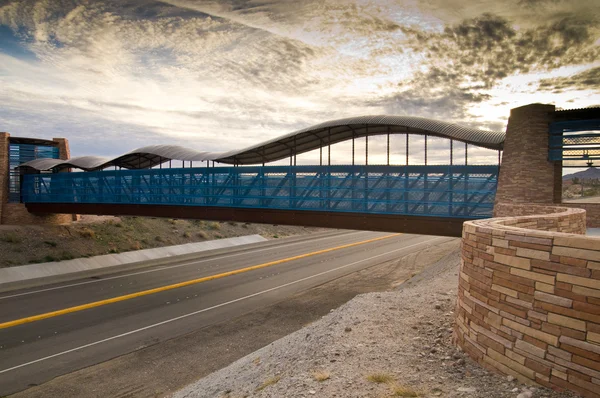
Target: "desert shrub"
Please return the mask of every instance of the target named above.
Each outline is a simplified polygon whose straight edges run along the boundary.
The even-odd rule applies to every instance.
[[[220,230],[221,228],[221,226],[219,222],[209,222],[207,226],[209,230]]]
[[[330,373],[327,371],[314,371],[312,374],[315,380],[321,382],[322,382],[329,379],[330,377]]]
[[[205,231],[199,231],[197,235],[199,237],[203,239],[208,239],[209,236],[208,235]]]
[[[1,238],[2,241],[9,243],[18,243],[22,242],[22,238],[16,234],[14,233],[6,233],[8,234],[4,234]]]
[[[46,241],[42,242],[44,243],[51,247],[57,247],[57,243],[53,241]]]
[[[393,382],[393,378],[391,375],[384,373],[373,373],[375,374],[371,374],[366,377],[368,381],[375,383],[388,383]]]
[[[264,381],[257,389],[257,391],[260,391],[271,385],[273,385],[277,383],[281,378],[281,376],[274,376],[276,377],[272,377]]]
[[[96,235],[94,231],[88,228],[85,228],[81,230],[80,229],[79,233],[81,237],[92,239],[96,237]]]
[[[67,251],[64,251],[61,253],[60,260],[69,260],[74,258],[74,255],[71,253]]]

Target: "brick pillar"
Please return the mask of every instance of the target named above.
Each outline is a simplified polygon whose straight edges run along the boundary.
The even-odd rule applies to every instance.
[[[70,151],[68,139],[64,138],[53,138],[54,142],[58,143],[59,153],[59,158],[62,160],[66,160],[70,159]]]
[[[2,222],[2,218],[3,212],[5,205],[8,201],[8,193],[9,171],[9,144],[10,134],[5,132],[0,132],[0,225]]]
[[[59,153],[59,158],[62,160],[66,160],[70,159],[70,149],[68,139],[64,138],[53,138],[54,142],[58,143]],[[71,221],[76,221],[80,219],[80,215],[76,214],[72,214],[71,217]],[[69,169],[66,169],[62,172],[69,172],[71,171],[70,167]]]
[[[555,202],[557,196],[555,189],[556,181],[561,178],[561,168],[548,161],[549,124],[552,120],[555,109],[555,105],[532,104],[510,110],[511,114],[508,123],[495,202],[551,204]],[[497,217],[503,215],[494,213]]]

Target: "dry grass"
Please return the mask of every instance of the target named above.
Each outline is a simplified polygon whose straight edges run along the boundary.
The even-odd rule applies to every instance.
[[[272,229],[268,226],[238,223],[220,223],[212,221],[133,217],[122,217],[118,219],[101,219],[95,221],[87,220],[67,226],[44,225],[40,226],[22,226],[17,229],[0,229],[0,268],[25,264],[59,260],[69,257],[77,258],[149,248],[162,247],[168,245],[204,241],[256,233],[269,237],[273,235],[284,236],[291,234],[300,234],[308,232],[296,227],[282,227],[281,231]],[[69,249],[70,255],[66,256],[61,253],[63,249]]]
[[[281,378],[281,376],[276,376],[268,379],[263,382],[262,385],[257,388],[257,391],[261,391],[267,387],[276,384]]]
[[[322,382],[329,379],[330,377],[330,373],[327,371],[314,371],[312,374],[315,380],[319,382]]]
[[[221,226],[219,222],[210,222],[207,224],[207,228],[210,230],[220,230],[221,228]]]
[[[375,383],[390,383],[394,382],[394,380],[392,376],[386,373],[375,373],[371,374],[366,376],[366,377],[368,381]]]
[[[395,383],[390,385],[390,386],[392,390],[392,396],[397,397],[419,397],[419,393],[417,391],[410,387],[402,385],[396,384]]]

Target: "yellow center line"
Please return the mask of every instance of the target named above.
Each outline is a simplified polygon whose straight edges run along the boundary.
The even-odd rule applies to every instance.
[[[257,265],[231,271],[186,281],[142,291],[76,306],[23,318],[11,321],[0,323],[0,329],[8,328],[23,324],[63,315],[132,299],[196,284],[239,274],[284,263],[326,253],[351,247],[373,242],[398,236],[402,234],[394,234],[339,246],[273,261]]]

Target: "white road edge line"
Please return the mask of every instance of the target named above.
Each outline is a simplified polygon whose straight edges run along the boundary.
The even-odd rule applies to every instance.
[[[416,246],[443,239],[449,239],[446,237],[442,238],[436,238],[394,250],[365,259],[361,260],[307,277],[259,292],[203,309],[160,322],[101,340],[68,350],[29,362],[6,369],[0,371],[1,374],[40,362],[90,347],[149,329],[173,322],[185,318],[215,309],[224,306],[257,296],[292,285],[329,273],[380,257]]]
[[[271,250],[274,248],[270,247],[269,248],[259,249],[241,253],[222,256],[209,259],[194,261],[171,266],[163,266],[158,268],[154,268],[150,270],[143,271],[116,276],[82,282],[38,290],[27,292],[6,296],[0,296],[0,300],[17,297],[39,293],[71,287],[93,283],[103,282],[104,281],[132,276],[171,269],[195,264],[199,264],[210,261],[224,259],[228,258]],[[325,240],[347,235],[368,232],[366,231],[354,231],[356,232],[343,233],[338,235],[330,236],[319,239],[320,240]],[[277,247],[288,247],[301,244],[306,242],[298,242],[294,243],[286,244]]]

